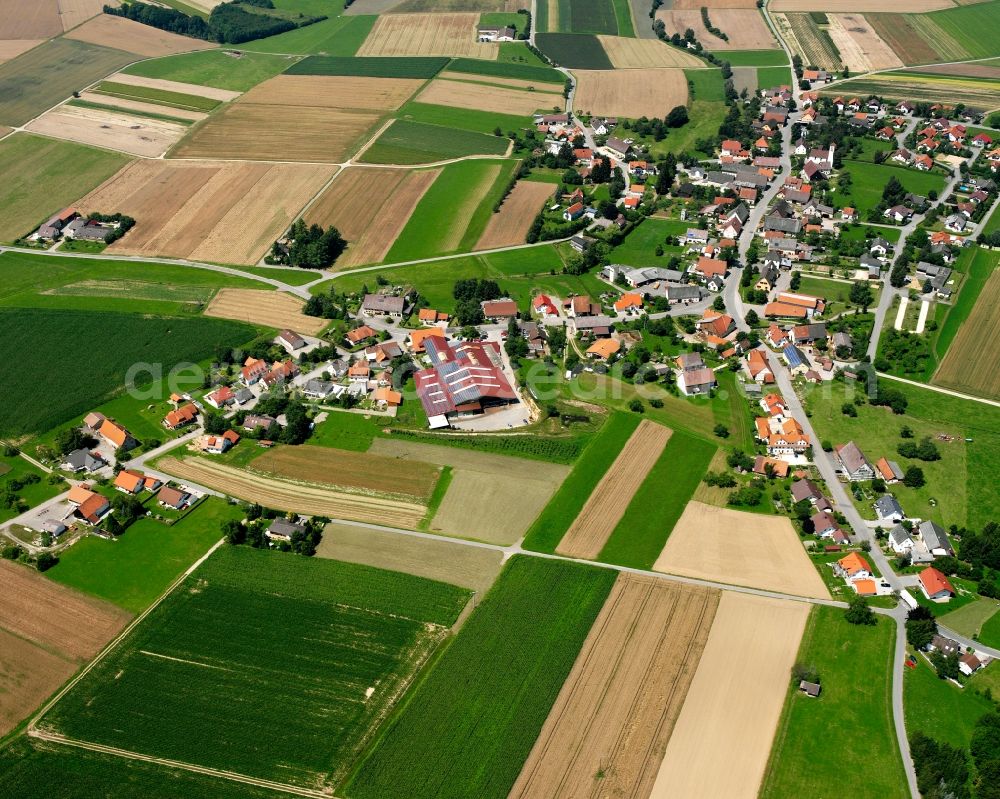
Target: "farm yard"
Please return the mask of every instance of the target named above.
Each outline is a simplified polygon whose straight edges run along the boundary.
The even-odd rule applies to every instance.
[[[498,45],[494,43],[480,43],[476,41],[476,26],[478,22],[478,15],[474,13],[442,13],[424,14],[381,14],[368,36],[357,52],[357,56],[442,56],[496,59],[499,51]]]
[[[113,209],[136,218],[136,228],[109,248],[112,254],[177,257],[224,263],[255,264],[262,258],[300,210],[332,176],[336,168],[301,164],[268,164],[143,160],[134,162],[78,201],[78,207],[85,212]]]
[[[482,235],[474,247],[478,250],[507,246],[524,243],[527,234],[533,221],[544,204],[553,194],[552,184],[521,180],[514,187],[505,199],[499,210],[491,216]]]
[[[767,765],[771,744],[780,718],[789,676],[809,614],[810,605],[724,591],[702,655],[650,795],[654,799],[683,795],[725,796],[734,799],[755,799]]]
[[[1000,345],[997,335],[1000,315],[1000,270],[994,270],[987,281],[968,317],[960,326],[933,378],[934,383],[967,393],[994,399],[1000,399],[1000,355],[997,350]]]
[[[78,739],[300,786],[332,785],[342,776],[444,636],[470,595],[466,590],[421,578],[323,559],[304,559],[246,548],[224,547],[212,556],[42,719],[41,726]],[[197,719],[199,734],[192,736],[192,719]]]
[[[6,735],[85,662],[93,656],[124,627],[130,616],[124,611],[54,583],[26,566],[0,560],[0,601],[5,609],[0,624],[0,735]]]
[[[586,113],[636,118],[643,116],[664,116],[674,107],[687,104],[688,98],[687,80],[683,70],[675,69],[587,70],[580,69],[575,72],[578,82],[576,90],[574,105]]]
[[[692,501],[687,506],[654,566],[655,571],[809,597],[829,598],[829,593],[805,552],[797,534],[786,517],[760,515],[715,507]]]
[[[159,468],[176,477],[189,480],[248,502],[256,502],[279,510],[415,529],[425,515],[426,505],[413,500],[400,500],[369,496],[361,492],[353,493],[335,489],[327,485],[267,477],[238,468],[196,457],[173,458],[169,457],[159,461]]]
[[[345,787],[345,793],[355,799],[377,799],[395,793],[416,799],[446,795],[498,799],[507,797],[614,583],[615,574],[607,569],[514,555],[490,592],[480,603],[427,677],[417,686],[402,712],[391,723]]]
[[[422,537],[402,536],[372,528],[340,523],[332,523],[325,528],[316,556],[406,573],[463,587],[484,594],[493,583],[502,568],[502,552]]]
[[[156,57],[198,50],[211,49],[217,45],[203,40],[168,32],[121,17],[100,13],[92,19],[68,33],[65,38],[105,47],[123,49],[143,57]]]
[[[125,156],[73,143],[20,133],[16,133],[0,141],[0,172],[5,178],[0,184],[0,205],[3,209],[0,219],[0,241],[11,242],[30,233],[50,216],[68,205],[119,170],[129,161]]]
[[[556,548],[557,554],[575,558],[596,559],[626,511],[631,501],[665,448],[672,432],[667,428],[644,419],[634,431],[607,472],[595,488]]]
[[[337,260],[337,266],[343,268],[379,262],[383,260],[409,219],[412,212],[440,173],[440,169],[410,170],[347,167],[342,172],[305,212],[306,222],[326,227],[330,225],[336,226],[348,243],[347,251]],[[359,207],[357,199],[361,195],[368,200]]]
[[[705,27],[700,10],[666,10],[662,8],[656,12],[656,18],[664,22],[668,38],[675,32],[683,35],[688,27],[695,32],[696,39],[709,51],[776,49],[778,45],[761,13],[757,9],[717,8],[710,9],[710,22],[728,36],[728,41],[718,38]]]
[[[570,798],[594,795],[647,796],[656,780],[660,754],[664,751],[686,697],[711,629],[721,592],[621,573],[588,636],[510,795],[511,799],[540,796]]]
[[[32,132],[147,158],[157,158],[161,156],[187,133],[187,125],[179,123],[109,108],[86,107],[64,104],[40,116],[27,125],[25,129]]]
[[[390,438],[378,438],[372,444],[368,454],[404,459],[404,463],[415,461],[452,467],[451,482],[429,526],[430,531],[504,545],[514,543],[534,521],[570,471],[566,466],[539,461],[463,450]],[[504,508],[504,513],[497,513],[496,508]]]
[[[602,35],[597,37],[600,44],[615,69],[684,68],[701,68],[705,65],[700,59],[659,41],[615,36]]]
[[[302,300],[280,292],[255,289],[221,288],[215,295],[205,310],[205,316],[243,321],[256,325],[261,325],[277,329],[290,328],[308,335],[316,335],[326,326],[327,321],[321,318],[307,316],[302,313]]]
[[[857,14],[827,14],[829,24],[827,30],[844,63],[852,73],[859,73],[903,66],[903,63],[889,45],[884,42],[867,22],[864,16]]]

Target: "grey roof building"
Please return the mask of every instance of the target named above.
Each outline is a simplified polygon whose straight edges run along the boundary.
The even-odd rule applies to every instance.
[[[887,493],[880,497],[874,504],[875,511],[880,519],[899,520],[905,518],[905,514],[897,499],[891,494]]]

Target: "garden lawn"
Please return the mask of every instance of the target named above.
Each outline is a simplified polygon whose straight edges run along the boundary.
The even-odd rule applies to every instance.
[[[206,50],[197,52],[171,56],[134,63],[123,71],[129,74],[152,78],[169,80],[243,92],[285,70],[293,62],[284,56],[256,53],[244,53],[242,57],[235,58],[220,50]],[[308,26],[299,30],[304,32],[309,30]]]
[[[571,471],[553,497],[526,534],[523,545],[527,549],[542,552],[553,553],[565,533],[579,514],[590,495],[614,461],[638,425],[641,418],[633,414],[613,413],[584,450]]]
[[[64,483],[52,484],[48,482],[49,475],[23,458],[16,455],[9,456],[0,453],[0,494],[6,490],[12,481],[22,480],[29,475],[36,475],[40,482],[27,484],[13,493],[31,507],[35,507],[60,493],[68,487]],[[0,504],[0,524],[20,514],[17,508],[7,508]]]
[[[897,178],[906,191],[925,196],[932,190],[941,191],[945,184],[945,176],[935,172],[923,172],[911,169],[884,164],[877,164],[849,159],[844,161],[842,171],[848,171],[853,179],[849,194],[837,190],[831,195],[834,206],[838,208],[851,206],[857,209],[861,218],[865,218],[868,212],[881,202],[883,189],[891,177]]]
[[[893,621],[879,616],[876,626],[852,626],[845,620],[842,608],[814,607],[804,633],[797,660],[817,670],[823,691],[819,698],[807,697],[791,682],[760,794],[761,799],[828,795],[832,784],[837,786],[835,795],[906,796],[907,786],[894,730],[890,695],[895,628]],[[852,741],[854,745],[831,745],[836,741]]]
[[[484,600],[472,614],[455,639],[348,783],[345,793],[354,799],[380,799],[389,795],[414,798],[475,796],[479,799],[504,799],[511,789],[615,579],[615,571],[516,555],[511,559]]]
[[[508,150],[509,139],[479,132],[400,119],[396,119],[363,154],[360,160],[367,163],[382,164],[422,164],[477,154],[502,155]]]
[[[641,569],[651,569],[662,550],[674,526],[701,480],[717,449],[713,444],[688,433],[674,431],[659,458],[635,494],[624,515],[598,556],[600,561]]]
[[[609,255],[612,262],[637,267],[659,266],[667,269],[669,258],[673,255],[680,255],[684,249],[677,245],[673,238],[683,236],[690,224],[684,220],[662,219],[647,217],[629,233],[621,244],[613,249]],[[665,255],[661,256],[654,255],[657,245],[663,246]],[[668,238],[673,243],[667,244]]]
[[[171,526],[151,518],[140,519],[115,541],[88,535],[60,554],[58,564],[46,574],[54,580],[110,602],[134,613],[142,612],[187,568],[205,554],[214,543],[222,538],[222,525],[225,521],[243,518],[243,511],[217,498],[209,497]]]

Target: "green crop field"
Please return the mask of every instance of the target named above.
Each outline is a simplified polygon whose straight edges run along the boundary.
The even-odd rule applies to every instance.
[[[10,485],[12,481],[21,480],[30,475],[38,476],[39,482],[25,485],[14,493],[32,508],[60,493],[68,487],[64,483],[52,484],[48,482],[48,475],[25,459],[18,456],[9,456],[0,454],[0,493],[4,492]],[[16,508],[7,508],[0,505],[0,524],[20,514]]]
[[[1000,499],[994,489],[991,465],[1000,455],[1000,409],[883,379],[880,385],[902,392],[910,401],[904,415],[894,415],[889,409],[867,405],[857,407],[858,417],[844,416],[841,405],[855,396],[853,387],[836,381],[829,390],[806,389],[805,404],[818,435],[836,444],[854,440],[873,462],[883,456],[896,458],[904,468],[915,463],[923,469],[928,484],[918,489],[896,484],[891,489],[911,517],[936,520],[946,528],[952,524],[977,528],[1000,515]],[[912,429],[916,440],[942,433],[956,436],[957,441],[939,442],[940,460],[930,462],[902,460],[896,452],[900,428],[905,425]],[[866,506],[865,513],[871,518],[874,512]]]
[[[785,79],[786,84],[791,81],[790,69],[787,56],[783,50],[767,49],[763,50],[726,51],[718,53],[720,59],[730,62],[730,66],[745,66],[772,67],[783,66],[787,67]]]
[[[641,569],[651,569],[673,528],[698,485],[717,449],[714,444],[682,431],[674,431],[663,452],[629,504],[624,515],[600,553],[598,560]],[[742,404],[744,398],[736,397]]]
[[[405,796],[409,798],[474,796],[478,799],[504,799],[510,790],[615,579],[614,571],[576,564],[515,556],[400,714],[350,780],[345,793],[353,799],[380,799],[387,796]]]
[[[497,162],[490,160],[470,160],[447,165],[421,199],[407,223],[386,256],[388,262],[425,258],[471,249],[479,237],[495,204],[508,181],[515,162],[507,160],[499,161],[500,169],[497,173]]]
[[[615,4],[612,0],[558,0],[559,14],[559,30],[565,33],[590,34],[603,34],[618,35]],[[626,16],[628,12],[626,7]]]
[[[806,697],[791,683],[760,794],[761,799],[783,799],[794,796],[824,796],[835,783],[837,795],[891,796],[900,798],[908,793],[894,730],[890,695],[895,628],[892,621],[881,616],[876,626],[851,626],[844,618],[844,610],[828,607],[815,607],[811,612],[796,660],[818,671],[823,691],[819,698]],[[859,745],[835,745],[839,742],[853,741]]]
[[[613,67],[599,40],[593,35],[558,33],[537,33],[536,38],[537,48],[555,62],[564,67],[582,69],[612,69]]]
[[[453,60],[448,66],[449,71],[478,75],[497,77],[506,77],[527,80],[563,84],[566,76],[556,70],[546,66],[536,66],[511,63],[486,61],[481,59],[458,58]]]
[[[359,753],[423,661],[429,657],[472,593],[443,583],[364,566],[238,547],[224,547],[215,553],[44,717],[42,724],[74,738],[301,786],[317,787],[335,782]]]
[[[411,101],[401,107],[395,114],[397,119],[454,129],[473,131],[494,136],[495,129],[499,127],[504,134],[521,131],[533,124],[530,117],[471,109],[462,109]]]
[[[856,207],[861,217],[865,218],[866,214],[880,203],[884,187],[891,177],[896,177],[907,191],[925,196],[932,190],[941,191],[945,184],[945,177],[938,173],[920,171],[903,167],[845,159],[842,170],[850,173],[852,180],[849,194],[838,190],[831,195],[833,204],[838,208],[848,206]]]
[[[523,544],[526,549],[543,552],[552,553],[577,516],[598,483],[610,467],[640,422],[639,416],[620,413],[614,413],[584,449],[572,470],[548,504],[528,531]]]
[[[375,15],[354,15],[350,16],[332,16],[326,20],[269,37],[241,44],[241,49],[267,53],[318,54],[337,56],[353,56],[370,32],[377,18]],[[314,9],[316,14],[330,14],[332,10],[328,3]]]
[[[201,51],[138,62],[123,71],[129,74],[152,78],[170,80],[235,91],[245,91],[285,70],[294,61],[284,56],[255,53],[245,53],[238,59],[218,50]]]
[[[166,106],[206,112],[212,111],[220,105],[221,101],[215,99],[149,87],[132,85],[109,81],[103,81],[93,90],[97,93],[114,97],[147,102]]]
[[[165,370],[182,361],[199,361],[211,355],[217,345],[235,347],[252,339],[255,330],[245,324],[216,319],[190,318],[150,318],[135,314],[121,314],[28,308],[4,308],[0,310],[0,355],[10,363],[19,363],[0,384],[0,434],[21,434],[41,431],[87,411],[122,390],[128,369],[138,363],[163,365]]]
[[[509,145],[508,139],[478,132],[402,120],[395,120],[364,153],[360,161],[377,164],[424,164],[473,154],[500,155],[505,153]]]
[[[0,241],[11,242],[31,232],[50,216],[78,199],[123,167],[130,159],[123,155],[74,143],[46,138],[23,133],[16,133],[0,141],[0,172],[3,176],[0,186]]]
[[[234,781],[216,778],[188,771],[81,749],[54,745],[21,736],[0,750],[0,795],[29,799],[169,799],[287,799],[288,794]]]
[[[308,75],[353,76],[395,78],[414,78],[431,79],[448,64],[449,59],[442,57],[372,57],[360,58],[329,56],[311,56],[291,65],[284,74]]]
[[[244,511],[217,498],[208,498],[181,519],[170,526],[151,518],[140,519],[115,541],[90,536],[85,537],[60,554],[59,563],[46,574],[54,580],[110,602],[134,613],[139,613],[147,607],[187,568],[205,554],[214,543],[222,538],[221,526],[226,520],[243,518]]]
[[[960,44],[967,53],[959,57],[973,59],[988,58],[1000,55],[1000,39],[996,34],[1000,27],[1000,2],[986,2],[974,5],[967,5],[926,14],[927,19]],[[918,19],[925,15],[912,15]]]
[[[123,51],[63,38],[49,40],[18,57],[0,65],[0,123],[15,126],[23,124],[97,80],[135,60],[135,55]]]

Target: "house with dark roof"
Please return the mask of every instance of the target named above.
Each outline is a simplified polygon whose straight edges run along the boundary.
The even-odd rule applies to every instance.
[[[924,520],[918,527],[918,531],[929,552],[936,557],[954,556],[954,549],[944,529],[936,523],[930,520]]]
[[[61,469],[75,473],[84,472],[94,472],[108,465],[97,452],[92,452],[86,449],[82,448],[73,451],[64,457],[63,461],[60,465]]]
[[[865,455],[854,442],[850,441],[834,448],[835,457],[839,464],[839,469],[850,481],[854,482],[872,480],[875,476],[875,470]]]
[[[360,309],[363,314],[370,317],[379,316],[389,316],[395,318],[402,318],[406,305],[405,297],[380,294],[366,294]]]
[[[265,536],[270,540],[286,543],[291,543],[293,535],[300,534],[304,534],[307,528],[301,524],[291,522],[286,519],[278,517],[272,520],[265,532]]]
[[[885,521],[899,522],[905,518],[905,513],[894,495],[887,493],[877,499],[874,504],[874,508],[879,519]]]

